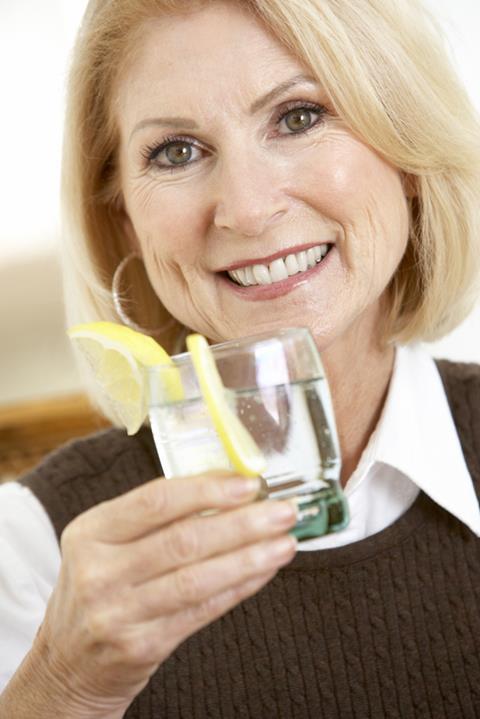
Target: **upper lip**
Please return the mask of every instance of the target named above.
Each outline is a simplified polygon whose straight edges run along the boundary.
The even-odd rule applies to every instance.
[[[319,241],[301,245],[281,250],[269,256],[238,261],[232,264],[218,269],[216,272],[230,272],[240,268],[261,264],[267,265],[277,259],[286,257],[291,254],[295,254],[304,251],[322,244],[334,244],[332,240],[327,240],[325,241]]]

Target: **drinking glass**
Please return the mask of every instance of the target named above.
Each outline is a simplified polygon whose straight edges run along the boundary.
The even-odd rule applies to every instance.
[[[209,346],[224,386],[229,406],[252,436],[265,458],[266,467],[262,475],[265,500],[294,498],[298,506],[298,521],[292,532],[301,541],[343,529],[348,523],[348,508],[340,483],[340,453],[330,394],[320,358],[310,332],[304,328],[293,328],[235,340]],[[204,402],[189,353],[172,356],[176,381],[181,380],[183,398],[171,397],[172,365],[160,365],[149,369],[149,415],[152,432],[164,475],[168,479],[224,469],[233,469]]]

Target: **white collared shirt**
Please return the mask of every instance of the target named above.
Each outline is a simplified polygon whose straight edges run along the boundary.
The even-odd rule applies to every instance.
[[[301,543],[300,550],[311,550],[335,547],[361,540],[389,526],[405,512],[422,490],[436,502],[467,525],[476,535],[480,537],[480,510],[470,475],[466,465],[440,377],[434,362],[421,346],[397,347],[393,373],[385,405],[376,429],[363,453],[358,466],[345,487],[351,515],[350,525],[342,532]],[[44,615],[46,605],[60,569],[60,551],[53,527],[43,507],[28,489],[15,482],[0,486],[0,692],[12,675],[29,649]]]
[[[349,504],[351,519],[349,526],[342,532],[301,543],[299,549],[310,550],[335,547],[361,540],[389,526],[405,512],[422,490],[434,501],[467,525],[476,535],[480,537],[480,509],[472,481],[464,457],[440,376],[434,361],[419,344],[405,347],[397,346],[393,373],[382,414],[354,472],[347,482],[344,490]]]

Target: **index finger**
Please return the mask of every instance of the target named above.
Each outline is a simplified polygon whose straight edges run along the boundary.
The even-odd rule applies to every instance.
[[[161,478],[150,481],[119,497],[102,503],[87,511],[80,519],[87,534],[96,540],[114,544],[129,542],[142,537],[178,519],[209,509],[221,509],[243,504],[254,500],[260,491],[260,479],[243,477],[223,471],[169,480]]]

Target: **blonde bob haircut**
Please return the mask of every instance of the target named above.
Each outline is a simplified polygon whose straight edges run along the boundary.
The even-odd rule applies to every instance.
[[[407,250],[389,286],[389,306],[384,327],[384,341],[405,343],[415,340],[436,340],[454,328],[471,310],[477,297],[480,268],[479,178],[480,158],[480,133],[478,117],[452,67],[447,49],[436,23],[419,0],[241,0],[242,7],[247,8],[321,81],[339,116],[360,139],[406,175],[410,209],[410,235]],[[124,71],[139,45],[147,23],[162,14],[191,12],[216,0],[90,0],[77,40],[70,78],[64,147],[65,281],[68,322],[118,320],[112,300],[111,288],[114,271],[131,250],[124,229],[122,203],[117,166],[118,135],[114,110],[115,91]],[[169,319],[163,306],[146,288],[145,276],[132,274],[128,279],[130,307],[139,325],[155,328]],[[181,329],[177,326],[157,338],[170,352]]]

